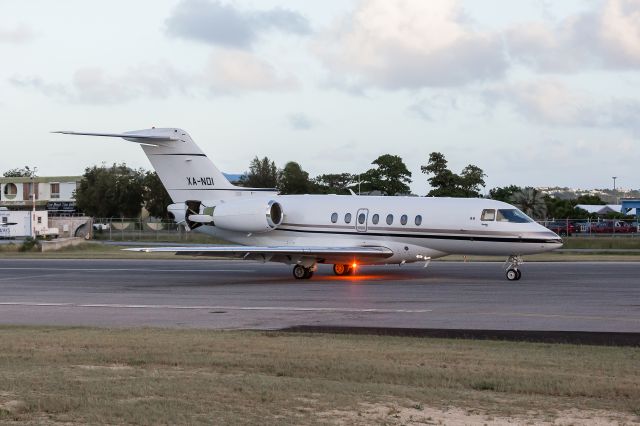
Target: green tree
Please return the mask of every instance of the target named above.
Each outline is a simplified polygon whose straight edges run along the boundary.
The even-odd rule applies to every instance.
[[[482,169],[474,165],[469,165],[465,167],[459,175],[451,171],[448,167],[448,162],[442,153],[436,152],[432,152],[429,157],[428,164],[420,167],[423,174],[432,175],[428,180],[432,188],[426,196],[474,197],[481,197],[480,191],[485,185],[484,177],[486,176]]]
[[[144,175],[142,171],[129,168],[124,164],[113,164],[110,168],[104,165],[87,168],[75,192],[75,198],[78,209],[93,217],[107,218],[118,217],[139,217],[143,203],[144,183]]]
[[[313,192],[313,183],[309,178],[309,174],[301,168],[301,166],[296,162],[291,161],[287,163],[280,173],[278,181],[278,188],[281,194],[308,194]]]
[[[556,219],[562,219],[566,218],[577,219],[598,218],[597,214],[591,214],[585,210],[576,207],[580,204],[597,205],[602,205],[606,204],[600,197],[592,195],[584,195],[573,199],[560,199],[549,196],[545,196],[545,201],[547,208],[548,217]]]
[[[495,200],[511,203],[512,199],[514,193],[522,191],[521,187],[514,185],[508,185],[510,186],[492,188],[489,192],[489,198]]]
[[[169,218],[167,206],[173,202],[157,174],[155,171],[147,171],[144,175],[143,181],[144,189],[143,197],[144,205],[149,214],[154,217],[165,219]]]
[[[380,156],[371,163],[377,167],[371,169],[360,175],[362,190],[367,191],[377,190],[387,195],[393,195],[410,194],[410,189],[408,184],[412,182],[411,178],[411,173],[407,168],[401,157],[389,154],[385,154]]]
[[[532,187],[527,187],[513,194],[512,199],[512,203],[526,214],[533,218],[538,220],[546,218],[547,212],[547,206],[545,202],[544,194],[540,191]]]
[[[348,188],[356,182],[357,182],[357,177],[349,173],[340,173],[338,174],[324,174],[317,176],[314,180],[315,188],[316,192],[328,194],[330,193],[337,194],[348,194]]]
[[[278,170],[274,162],[267,157],[260,159],[256,156],[251,162],[249,167],[249,171],[242,176],[239,182],[242,186],[260,188],[275,188],[278,183]]]
[[[19,168],[11,169],[3,173],[4,178],[5,177],[35,177],[36,172],[35,168],[31,168],[28,166],[23,167],[25,168]]]
[[[581,195],[575,199],[575,204],[596,205],[605,205],[606,203],[599,196],[593,195]]]
[[[471,198],[476,198],[481,197],[481,188],[485,187],[486,184],[484,179],[485,175],[482,169],[474,165],[467,165],[462,171],[459,177],[459,183],[460,189],[464,197]]]

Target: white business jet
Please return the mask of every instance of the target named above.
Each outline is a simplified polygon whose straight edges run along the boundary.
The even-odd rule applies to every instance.
[[[116,137],[140,144],[174,203],[167,208],[178,223],[184,224],[187,229],[217,237],[238,244],[238,246],[208,246],[136,248],[128,250],[148,252],[173,252],[177,254],[240,257],[293,265],[293,274],[296,279],[310,279],[319,264],[332,264],[335,275],[351,274],[359,265],[421,263],[427,266],[431,260],[451,254],[470,255],[507,255],[506,270],[507,280],[520,280],[522,255],[545,252],[562,247],[562,241],[558,235],[535,222],[515,207],[506,203],[489,199],[335,195],[279,195],[275,189],[237,187],[231,184],[184,130],[173,128],[153,128],[122,133],[88,133],[64,131],[55,133],[93,136]]]

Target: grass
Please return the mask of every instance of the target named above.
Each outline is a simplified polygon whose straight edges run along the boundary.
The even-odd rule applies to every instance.
[[[609,417],[633,420],[640,412],[640,348],[626,348],[391,337],[192,330],[0,327],[0,422],[32,423],[187,424],[316,424],[348,419],[346,423],[394,424],[401,412],[428,413],[427,408],[448,409],[457,407],[489,416],[521,416],[530,420],[551,418],[573,408],[584,412],[605,411]],[[367,404],[385,407],[383,418],[361,417]]]
[[[628,236],[606,237],[567,237],[563,238],[564,244],[563,249],[569,249],[633,249],[637,250],[640,249],[640,236]]]
[[[530,262],[537,261],[640,261],[640,252],[615,253],[597,252],[598,249],[640,249],[640,238],[624,237],[570,237],[564,239],[566,249],[591,249],[597,251],[588,253],[554,252],[526,256],[525,260]],[[99,258],[110,259],[182,259],[195,257],[177,256],[171,253],[143,253],[123,251],[122,249],[132,247],[108,245],[96,241],[92,241],[77,246],[69,247],[53,252],[42,253],[34,251],[20,252],[21,242],[0,245],[0,258],[26,258],[95,259]],[[228,244],[226,242],[202,235],[189,240],[189,244]],[[505,261],[504,256],[466,256],[467,261]],[[458,261],[465,260],[465,256],[453,255],[438,260],[447,261]],[[156,241],[151,238],[145,241],[139,241],[140,246],[144,247],[147,241]],[[200,259],[212,259],[209,257],[196,257]],[[172,241],[166,241],[167,245],[171,245]],[[186,243],[183,239],[180,243]]]

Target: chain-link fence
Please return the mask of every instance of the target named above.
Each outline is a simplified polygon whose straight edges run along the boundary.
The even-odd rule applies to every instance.
[[[96,218],[93,223],[93,238],[100,240],[129,241],[145,241],[206,242],[210,242],[206,235],[187,231],[184,226],[171,221],[163,221],[135,218],[102,219]],[[591,237],[606,236],[617,236],[640,237],[640,228],[636,218],[628,219],[564,219],[540,221],[537,222],[561,236]]]
[[[195,242],[202,241],[207,238],[201,234],[190,232],[185,229],[184,225],[178,224],[172,221],[161,221],[137,218],[111,218],[107,219],[95,218],[93,224],[93,238],[99,240],[128,241],[172,241]]]

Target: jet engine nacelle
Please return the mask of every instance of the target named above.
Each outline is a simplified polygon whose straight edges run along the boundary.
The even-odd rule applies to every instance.
[[[216,205],[211,215],[213,219],[213,226],[226,230],[251,233],[259,233],[271,231],[275,229],[283,222],[284,214],[281,204],[274,200],[264,199],[248,199],[229,201]]]

